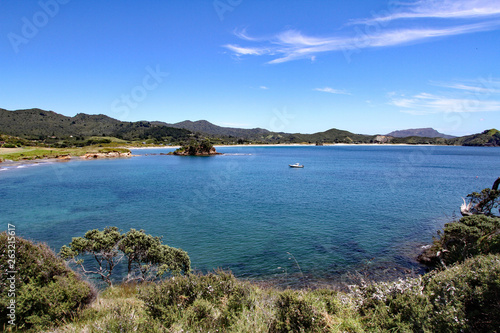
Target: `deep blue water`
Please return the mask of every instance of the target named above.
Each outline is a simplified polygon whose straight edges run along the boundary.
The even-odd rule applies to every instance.
[[[237,276],[255,279],[286,279],[304,275],[311,281],[328,281],[359,270],[400,271],[420,268],[413,259],[420,246],[430,242],[438,229],[458,215],[463,196],[491,185],[500,174],[500,148],[393,146],[310,146],[306,147],[233,147],[217,148],[226,155],[207,157],[183,157],[158,155],[169,150],[134,150],[142,156],[124,159],[61,162],[0,171],[1,229],[6,229],[9,222],[16,225],[18,235],[47,243],[57,251],[73,237],[82,235],[89,229],[117,226],[125,231],[134,228],[162,236],[166,244],[184,249],[189,253],[194,268],[205,271],[220,267],[232,270]],[[296,162],[306,165],[304,169],[292,169],[287,165]]]

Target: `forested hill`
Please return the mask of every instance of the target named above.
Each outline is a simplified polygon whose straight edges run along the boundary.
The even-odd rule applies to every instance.
[[[193,132],[198,132],[207,134],[215,136],[224,136],[242,138],[249,139],[264,138],[270,135],[279,134],[286,134],[284,133],[274,133],[268,130],[260,128],[247,129],[228,127],[224,127],[215,125],[205,120],[193,121],[186,120],[182,122],[172,124],[157,122],[160,124],[176,128],[181,128],[186,129]]]
[[[247,129],[224,127],[215,125],[205,120],[195,121],[188,121],[172,124],[156,121],[123,122],[105,115],[91,115],[80,113],[73,117],[69,117],[50,111],[34,109],[11,111],[0,109],[0,133],[26,139],[37,140],[49,137],[65,138],[72,137],[114,137],[125,140],[152,140],[148,143],[180,143],[199,138],[209,138],[212,142],[224,144],[247,143],[363,143],[426,144],[480,146],[500,146],[500,133],[495,129],[487,130],[481,133],[462,137],[447,139],[440,137],[422,137],[409,132],[414,136],[404,137],[354,134],[350,132],[333,128],[326,131],[310,134],[272,132],[262,128]]]
[[[135,122],[123,122],[104,115],[90,115],[81,113],[73,117],[69,117],[50,111],[34,109],[11,111],[0,109],[0,133],[19,137],[27,139],[42,139],[46,137],[54,136],[60,138],[72,136],[77,137],[104,136],[115,137],[128,140],[139,139],[170,137],[176,140],[185,140],[190,136],[191,132],[185,129],[174,128],[161,125],[156,125],[150,122],[145,121]]]
[[[490,129],[477,134],[470,135],[447,140],[447,143],[451,145],[474,146],[489,146],[500,147],[500,131],[494,129]]]
[[[290,134],[291,141],[304,142],[310,142],[333,143],[374,143],[377,136],[369,135],[355,134],[348,131],[341,130],[333,128],[323,132],[319,132],[312,134],[299,134],[301,133]]]
[[[0,109],[0,133],[15,136],[26,139],[41,139],[45,137],[52,137],[63,138],[71,136],[86,137],[94,136],[115,137],[128,140],[141,140],[154,139],[158,142],[163,142],[167,136],[170,142],[177,142],[186,141],[193,137],[208,137],[217,143],[313,143],[317,142],[338,143],[373,143],[375,136],[361,135],[336,129],[331,129],[327,131],[313,134],[301,134],[279,133],[260,128],[246,129],[217,126],[205,120],[195,121],[185,121],[173,124],[157,121],[123,122],[104,115],[90,115],[81,113],[73,117],[69,117],[50,111],[34,109],[11,111]]]

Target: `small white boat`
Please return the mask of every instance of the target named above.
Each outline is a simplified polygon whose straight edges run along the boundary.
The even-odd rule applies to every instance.
[[[296,168],[302,168],[305,166],[298,164],[300,163],[297,163],[293,164],[289,164],[289,167]]]

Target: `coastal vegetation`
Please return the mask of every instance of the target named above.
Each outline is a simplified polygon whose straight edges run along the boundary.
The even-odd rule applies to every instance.
[[[50,326],[68,320],[76,315],[78,311],[91,304],[97,296],[97,290],[89,283],[85,281],[65,264],[64,260],[58,257],[47,245],[30,241],[3,231],[0,235],[0,269],[1,273],[0,288],[0,330],[4,331],[9,328],[28,329],[35,331],[40,328]]]
[[[479,192],[474,192],[468,195],[469,203],[464,202],[461,208],[461,212],[463,216],[460,220],[446,224],[443,231],[438,232],[439,238],[435,238],[433,244],[424,250],[418,259],[422,263],[432,267],[445,268],[449,265],[462,262],[469,258],[479,255],[496,254],[500,254],[500,192],[498,188],[500,184],[500,177],[494,181],[492,188],[486,188]]]
[[[189,331],[200,332],[211,331],[234,332],[474,332],[494,332],[500,325],[500,311],[498,300],[500,293],[500,256],[490,254],[473,257],[445,269],[433,271],[421,277],[404,279],[393,282],[365,283],[350,287],[350,292],[328,289],[313,289],[285,290],[270,286],[264,286],[235,278],[231,273],[219,271],[203,275],[199,274],[176,276],[157,282],[123,284],[107,288],[99,293],[98,298],[85,308],[74,307],[66,312],[65,320],[24,321],[30,316],[19,317],[19,327],[32,332],[130,332],[176,332]],[[49,318],[54,308],[47,304],[38,308],[37,317]],[[39,286],[28,290],[42,300],[50,298],[45,292],[51,292]],[[17,331],[14,327],[4,325],[6,331]],[[34,301],[31,295],[27,300]]]

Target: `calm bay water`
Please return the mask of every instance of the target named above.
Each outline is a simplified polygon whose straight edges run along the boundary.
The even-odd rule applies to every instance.
[[[458,208],[466,194],[490,186],[500,174],[500,148],[391,146],[335,146],[307,147],[227,147],[217,149],[226,155],[207,157],[183,157],[158,155],[169,149],[132,151],[142,156],[125,159],[62,162],[2,170],[0,174],[1,229],[6,229],[9,222],[16,225],[18,235],[47,243],[57,251],[73,237],[82,235],[89,229],[116,226],[126,231],[133,227],[162,237],[166,244],[184,249],[189,253],[194,269],[205,271],[220,267],[231,270],[239,277],[286,281],[305,276],[310,283],[342,278],[344,274],[360,270],[386,272],[420,268],[413,259],[420,246],[430,242],[437,230],[459,213]],[[302,169],[292,169],[287,165],[298,162],[306,166]]]

